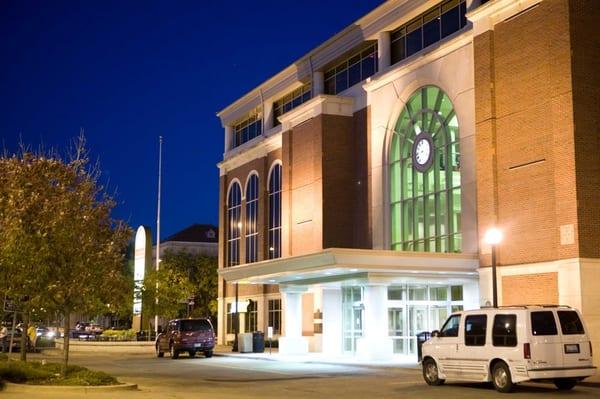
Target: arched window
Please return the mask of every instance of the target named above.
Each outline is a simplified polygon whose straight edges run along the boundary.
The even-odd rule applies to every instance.
[[[272,259],[281,257],[281,198],[282,176],[282,168],[281,164],[276,164],[272,169],[269,178],[269,214],[268,237],[268,258]]]
[[[437,252],[461,252],[461,190],[459,132],[458,119],[448,96],[436,86],[425,86],[413,93],[407,102],[397,121],[392,138],[389,158],[390,166],[391,242],[393,250]]]
[[[258,212],[259,180],[257,174],[252,174],[249,178],[246,188],[246,206],[245,243],[246,263],[256,262],[258,259]]]
[[[227,266],[234,266],[239,264],[241,221],[241,190],[239,182],[234,182],[230,187],[227,204],[227,220],[228,224],[227,247]]]

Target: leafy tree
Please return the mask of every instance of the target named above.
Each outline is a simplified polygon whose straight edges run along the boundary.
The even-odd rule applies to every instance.
[[[151,315],[157,314],[166,319],[188,316],[188,303],[192,302],[190,316],[205,317],[211,317],[214,321],[217,313],[218,278],[217,273],[217,258],[193,254],[182,251],[174,252],[166,251],[161,260],[159,271],[151,270],[146,274],[143,289],[143,295],[144,313]],[[156,286],[158,281],[158,305],[155,304]]]
[[[23,151],[11,156],[4,154],[0,159],[0,265],[2,269],[0,283],[10,297],[24,299],[20,304],[26,316],[32,309],[43,307],[49,311],[58,311],[63,315],[65,332],[64,345],[63,370],[66,371],[69,353],[69,330],[72,313],[98,313],[106,310],[108,304],[120,304],[129,298],[130,284],[126,277],[125,248],[131,231],[125,223],[112,219],[110,214],[115,205],[114,200],[99,182],[99,167],[90,165],[84,139],[81,135],[69,156],[63,158],[56,153],[45,154]]]

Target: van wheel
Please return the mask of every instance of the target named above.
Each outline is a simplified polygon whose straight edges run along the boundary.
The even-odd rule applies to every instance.
[[[164,352],[160,351],[160,347],[158,343],[156,345],[156,354],[158,358],[160,358],[164,357]]]
[[[170,348],[170,355],[172,359],[178,359],[179,355],[179,351],[175,350],[174,346],[175,345],[171,344],[169,350]]]
[[[426,383],[433,386],[438,386],[444,383],[445,381],[444,379],[440,379],[438,369],[436,362],[432,359],[428,359],[423,362],[423,377]]]
[[[553,381],[556,387],[560,390],[569,390],[573,388],[576,384],[578,382],[574,379],[566,378],[558,378]]]
[[[189,357],[192,358],[194,358],[196,354],[196,351],[189,351],[188,354],[189,352]]]
[[[513,389],[514,385],[511,376],[509,368],[504,362],[500,361],[493,366],[492,373],[492,381],[494,386],[497,391],[504,393],[508,393]]]
[[[209,358],[213,356],[213,351],[211,350],[207,350],[209,351],[205,351],[204,354],[206,358]]]

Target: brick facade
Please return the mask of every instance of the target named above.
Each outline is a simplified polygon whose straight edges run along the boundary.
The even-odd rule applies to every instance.
[[[553,272],[549,273],[540,273],[523,275],[505,276],[502,277],[502,303],[504,306],[528,304],[555,304],[559,302],[558,283],[558,273]]]

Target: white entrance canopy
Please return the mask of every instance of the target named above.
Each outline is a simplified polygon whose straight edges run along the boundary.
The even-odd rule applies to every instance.
[[[443,278],[476,279],[479,260],[477,254],[458,254],[410,252],[383,250],[351,249],[332,248],[310,254],[264,261],[220,269],[219,273],[227,282],[245,284],[291,284],[296,285],[319,284],[349,280],[375,280],[379,278],[387,280],[396,276],[404,280],[427,278]]]

